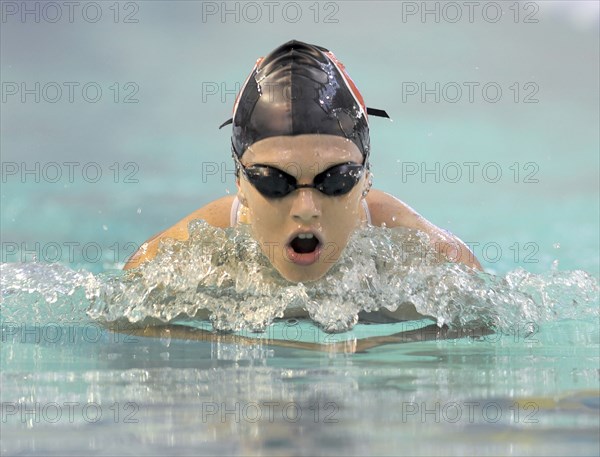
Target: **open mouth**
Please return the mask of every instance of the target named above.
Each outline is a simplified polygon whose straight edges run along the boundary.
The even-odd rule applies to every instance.
[[[290,245],[295,252],[301,254],[310,253],[316,250],[319,243],[318,239],[311,233],[305,234],[299,234],[291,241]]]
[[[315,233],[306,232],[308,233],[299,233],[287,244],[287,256],[290,261],[296,264],[305,266],[313,264],[318,260],[321,250],[322,243]]]

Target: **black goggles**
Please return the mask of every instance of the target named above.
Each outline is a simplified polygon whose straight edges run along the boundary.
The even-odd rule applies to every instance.
[[[327,196],[338,196],[346,194],[352,190],[359,181],[365,169],[364,165],[351,162],[344,163],[333,166],[315,176],[313,184],[298,184],[295,177],[277,168],[268,165],[258,164],[245,167],[234,153],[234,159],[246,178],[262,195],[268,198],[281,198],[300,188],[314,188]]]

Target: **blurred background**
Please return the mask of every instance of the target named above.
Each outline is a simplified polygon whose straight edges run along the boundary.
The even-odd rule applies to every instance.
[[[373,186],[399,197],[431,221],[465,239],[488,270],[502,274],[519,266],[536,273],[553,269],[582,269],[599,276],[599,45],[598,2],[458,2],[349,1],[337,2],[213,2],[160,0],[127,2],[3,2],[0,37],[2,97],[0,118],[2,262],[55,261],[96,272],[121,266],[138,245],[209,201],[235,191],[230,154],[230,128],[217,129],[230,116],[236,94],[257,59],[292,38],[327,47],[345,64],[368,106],[387,110],[394,121],[371,117]]]

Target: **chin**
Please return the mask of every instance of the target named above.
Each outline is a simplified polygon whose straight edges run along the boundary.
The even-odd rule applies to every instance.
[[[323,268],[323,266],[320,268],[312,268],[304,266],[291,266],[287,266],[283,269],[277,268],[278,271],[286,280],[297,283],[302,282],[302,283],[313,282],[318,280],[322,278],[329,270],[329,268]]]

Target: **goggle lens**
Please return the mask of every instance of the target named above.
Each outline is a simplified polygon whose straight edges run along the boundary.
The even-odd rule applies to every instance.
[[[307,185],[298,185],[296,179],[292,176],[276,168],[266,165],[255,165],[242,169],[249,182],[263,195],[268,198],[280,198],[284,197],[298,188],[315,188],[324,194],[330,196],[340,196],[349,193],[359,181],[364,171],[364,166],[359,164],[349,162],[331,167],[315,177],[313,184]]]

